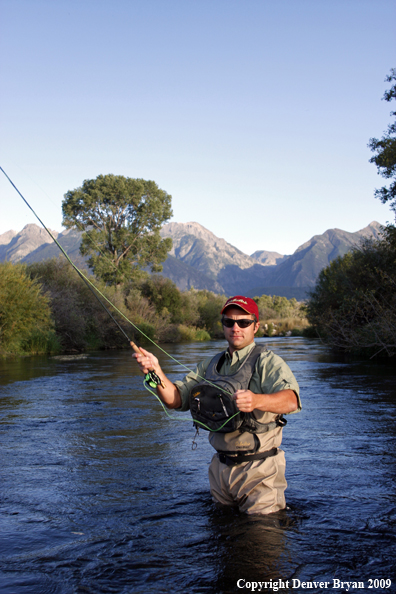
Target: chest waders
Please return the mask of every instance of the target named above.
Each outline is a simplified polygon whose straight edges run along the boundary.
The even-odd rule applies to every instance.
[[[267,348],[256,344],[238,369],[233,375],[223,375],[218,372],[225,359],[225,352],[217,354],[211,361],[204,376],[211,384],[201,381],[190,392],[189,398],[190,410],[197,429],[201,427],[207,430],[224,434],[236,432],[240,434],[246,432],[254,435],[254,446],[243,455],[241,452],[229,450],[225,451],[218,450],[220,461],[228,465],[232,465],[253,460],[263,459],[277,454],[277,448],[264,452],[255,453],[261,444],[256,434],[265,433],[279,427],[283,427],[287,422],[280,414],[273,422],[263,423],[256,419],[253,413],[240,412],[236,405],[233,395],[237,390],[244,390],[248,389],[258,359],[263,352],[268,352]],[[219,386],[220,390],[215,386]]]

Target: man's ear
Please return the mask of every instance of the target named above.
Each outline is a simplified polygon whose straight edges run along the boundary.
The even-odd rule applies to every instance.
[[[256,332],[257,332],[260,326],[260,322],[257,322],[255,325],[254,335]]]

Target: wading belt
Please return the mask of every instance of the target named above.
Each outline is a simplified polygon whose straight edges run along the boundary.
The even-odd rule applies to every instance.
[[[242,463],[256,460],[260,460],[271,457],[275,456],[278,452],[278,448],[275,447],[270,450],[262,452],[255,454],[247,455],[227,456],[226,454],[218,453],[220,462],[229,466],[233,466]]]

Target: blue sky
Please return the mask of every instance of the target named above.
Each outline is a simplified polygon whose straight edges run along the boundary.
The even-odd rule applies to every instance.
[[[355,232],[375,220],[381,223],[394,220],[390,209],[374,198],[374,189],[384,184],[370,160],[369,138],[382,136],[391,120],[391,104],[380,100],[389,84],[383,81],[392,67],[396,67],[394,24],[396,20],[396,3],[392,0],[184,0],[1,0],[1,27],[0,164],[49,228],[61,231],[61,203],[65,192],[80,186],[83,180],[109,173],[154,180],[173,197],[174,222],[196,221],[248,254],[260,249],[291,253],[306,240],[333,227]],[[0,178],[0,234],[10,229],[18,231],[28,223],[37,222],[2,174]]]

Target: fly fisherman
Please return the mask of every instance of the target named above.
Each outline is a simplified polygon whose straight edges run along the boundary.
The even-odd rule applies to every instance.
[[[298,385],[289,367],[281,358],[262,346],[255,344],[254,337],[260,326],[258,307],[254,300],[243,296],[235,296],[227,300],[221,312],[223,329],[229,347],[226,351],[199,363],[195,371],[188,374],[183,380],[173,383],[165,376],[156,357],[144,349],[133,355],[145,375],[152,369],[164,384],[157,386],[157,393],[168,409],[190,410],[197,427],[209,429],[209,441],[216,451],[209,468],[209,477],[211,492],[214,501],[221,504],[239,507],[240,511],[250,514],[269,514],[285,508],[286,504],[284,494],[287,484],[285,477],[285,456],[281,449],[282,429],[286,422],[282,415],[301,411]]]

